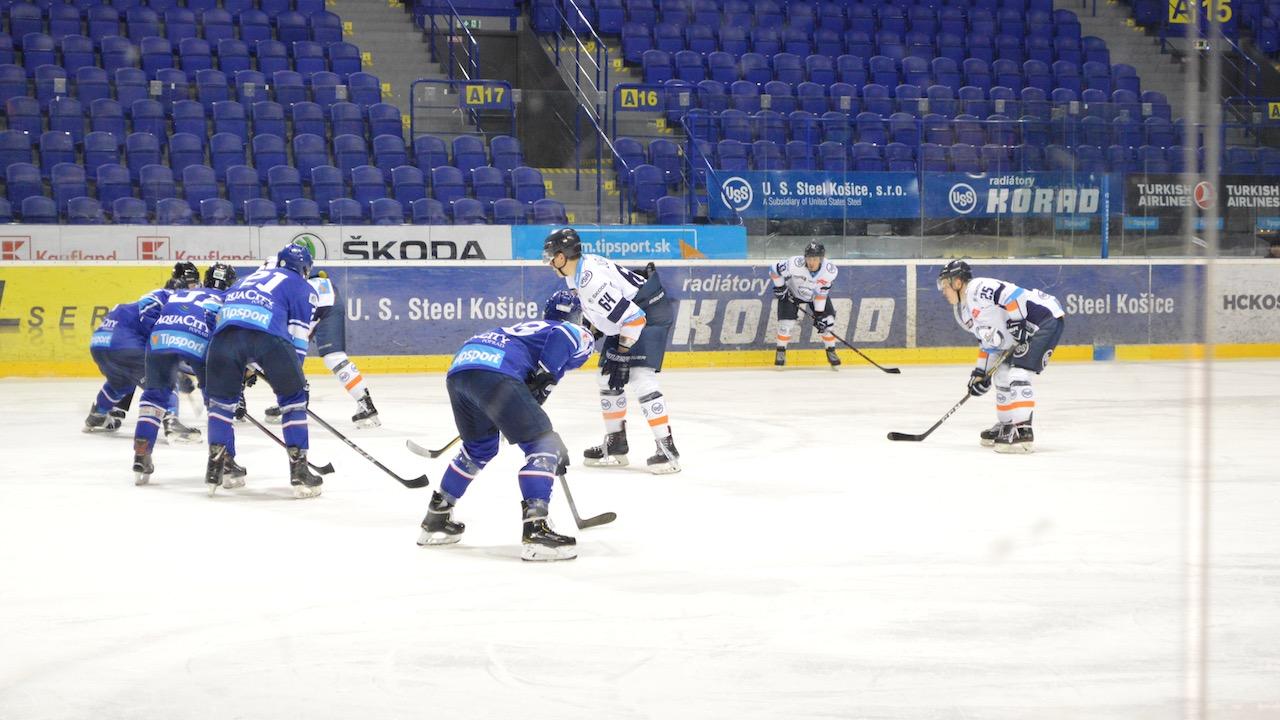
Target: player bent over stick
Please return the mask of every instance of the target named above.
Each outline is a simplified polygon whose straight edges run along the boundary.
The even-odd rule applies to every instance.
[[[1035,407],[1035,394],[1031,379],[1044,370],[1065,329],[1064,311],[1056,298],[1037,289],[1024,289],[1012,283],[992,278],[974,277],[970,267],[964,260],[952,260],[939,272],[937,287],[952,306],[957,323],[980,339],[981,346],[976,365],[968,381],[969,394],[976,397],[986,393],[994,382],[996,389],[997,424],[979,434],[981,443],[1003,453],[1028,453],[1033,451],[1032,417]],[[992,358],[1012,348],[1007,358],[991,375],[987,375]]]
[[[548,321],[530,321],[473,335],[455,355],[445,381],[455,420],[463,445],[442,477],[440,490],[433,493],[417,544],[425,546],[457,543],[466,527],[452,519],[452,510],[474,478],[498,452],[500,433],[524,452],[527,460],[518,475],[523,501],[522,559],[532,561],[564,560],[576,557],[576,539],[554,532],[547,522],[553,479],[565,471],[568,452],[541,406],[566,371],[582,366],[593,351],[592,337],[584,327],[553,319],[554,296],[547,306]]]
[[[825,261],[825,246],[816,240],[806,244],[803,254],[782,260],[771,268],[770,274],[777,303],[778,328],[774,366],[785,367],[787,346],[796,333],[800,306],[806,305],[810,308],[816,330],[820,331],[828,363],[834,369],[842,363],[835,351],[835,336],[831,331],[835,321],[834,310],[828,302],[828,295],[839,270],[835,265]]]
[[[313,260],[306,248],[290,244],[277,254],[277,269],[261,268],[234,284],[226,293],[208,349],[209,454],[205,482],[211,496],[218,487],[231,488],[244,486],[244,479],[223,475],[227,460],[235,456],[234,416],[239,402],[246,368],[253,362],[260,367],[283,412],[282,430],[289,458],[290,480],[295,497],[306,498],[321,494],[322,478],[309,471],[306,457],[309,444],[307,418],[308,389],[302,369],[317,298],[307,279]]]
[[[606,431],[604,443],[584,451],[585,464],[592,466],[626,466],[629,448],[625,432],[626,400],[624,390],[629,386],[639,398],[641,409],[654,434],[657,452],[647,460],[647,469],[656,474],[680,472],[679,453],[674,443],[665,400],[658,383],[657,374],[661,369],[674,314],[656,272],[651,272],[647,278],[596,255],[582,254],[581,241],[575,230],[563,227],[552,232],[544,242],[543,259],[578,293],[584,318],[605,336],[601,349],[599,390]]]

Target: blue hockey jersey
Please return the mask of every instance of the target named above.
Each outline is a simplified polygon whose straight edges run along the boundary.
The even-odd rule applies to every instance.
[[[503,373],[524,382],[534,370],[544,370],[554,376],[558,382],[565,372],[582,366],[594,351],[592,336],[583,328],[572,323],[551,321],[529,321],[513,326],[498,328],[472,336],[454,356],[448,374],[466,370],[482,370]]]
[[[150,336],[149,349],[150,353],[177,354],[192,362],[203,363],[216,320],[217,314],[222,305],[223,292],[211,289],[178,291],[172,294],[160,310]]]
[[[90,347],[117,350],[144,349],[147,345],[148,338],[154,318],[143,318],[137,302],[118,304],[111,310],[91,336]]]
[[[315,309],[318,299],[314,289],[307,280],[295,272],[282,268],[262,268],[242,279],[226,291],[221,309],[218,314],[214,335],[227,327],[241,327],[265,332],[291,342],[298,354],[299,362],[305,358]]]

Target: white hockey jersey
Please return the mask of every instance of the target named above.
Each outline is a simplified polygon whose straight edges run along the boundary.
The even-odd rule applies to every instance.
[[[313,322],[317,322],[333,311],[336,300],[336,291],[331,280],[326,276],[316,276],[308,279],[316,293],[318,300],[315,305],[315,311],[313,315]]]
[[[638,305],[632,302],[641,286],[646,282],[645,278],[599,255],[585,254],[581,256],[575,275],[565,278],[568,288],[577,289],[584,317],[596,328],[608,336],[619,336],[623,345],[630,346],[638,339],[646,323],[646,314]]]
[[[833,263],[824,260],[817,272],[809,272],[803,255],[797,255],[779,262],[771,268],[770,275],[775,287],[781,287],[786,284],[792,296],[799,300],[812,302],[815,311],[820,312],[825,309],[826,301],[832,285],[838,274],[838,269]]]
[[[953,308],[957,322],[981,342],[980,365],[988,354],[1000,352],[1028,339],[1047,318],[1063,318],[1064,312],[1057,298],[1040,290],[1022,288],[1012,283],[992,278],[976,277],[969,281],[959,302]]]

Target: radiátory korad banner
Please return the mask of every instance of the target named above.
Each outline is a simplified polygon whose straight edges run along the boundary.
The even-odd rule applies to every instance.
[[[1024,216],[1093,215],[1103,212],[1103,194],[1107,191],[1108,175],[1102,174],[1048,172],[1021,172],[992,174],[928,173],[924,174],[923,204],[924,216],[931,218],[983,218]],[[1118,208],[1112,207],[1110,212],[1119,212]]]

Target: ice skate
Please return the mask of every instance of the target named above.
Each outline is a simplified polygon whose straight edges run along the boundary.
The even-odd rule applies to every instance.
[[[291,446],[287,448],[289,457],[290,469],[290,482],[293,488],[294,497],[299,499],[312,498],[320,495],[323,479],[318,475],[312,473],[307,464],[306,451],[297,447]]]
[[[228,455],[226,446],[221,444],[211,444],[209,448],[205,482],[208,495],[212,497],[223,482],[225,467],[225,459]]]
[[[679,453],[674,444],[673,435],[669,434],[665,437],[655,441],[657,450],[656,454],[648,458],[646,462],[649,471],[654,474],[671,474],[680,472],[681,468],[679,464]]]
[[[448,503],[440,491],[435,491],[431,498],[427,514],[421,524],[422,531],[417,542],[418,546],[440,545],[458,543],[465,529],[465,524],[453,521],[451,515],[454,505]]]
[[[825,350],[827,360],[833,370],[837,368],[841,365],[841,361],[834,347],[827,347]]]
[[[223,476],[221,486],[224,489],[236,489],[244,487],[246,483],[244,478],[247,474],[245,468],[237,464],[232,456],[229,453],[224,456],[223,465]]]
[[[624,420],[621,428],[618,432],[607,433],[603,444],[591,447],[584,451],[584,466],[615,466],[619,467],[629,465],[627,455],[629,448],[626,436],[626,424]]]
[[[135,474],[135,485],[140,486],[148,484],[149,478],[154,472],[154,466],[152,460],[151,453],[147,451],[147,441],[143,439],[137,439],[134,446],[135,452],[133,460],[132,469]]]
[[[774,366],[780,368],[786,365],[786,346],[778,346],[775,351]]]
[[[167,443],[195,443],[202,441],[202,432],[198,429],[189,427],[180,422],[176,415],[169,414],[165,416],[163,422],[164,436]]]
[[[1018,453],[1031,453],[1034,449],[1034,438],[1031,421],[1004,426],[1000,434],[994,441],[994,448],[996,452],[1009,454]]]
[[[980,444],[984,447],[992,447],[1004,428],[1002,424],[997,422],[990,428],[980,432]]]
[[[365,428],[378,427],[381,425],[377,411],[372,401],[370,392],[366,389],[361,398],[357,400],[358,408],[358,412],[352,416],[352,420],[357,428]]]
[[[96,410],[96,406],[91,405],[90,412],[84,422],[82,432],[89,433],[105,430],[105,425],[109,416],[105,413],[101,413]]]
[[[282,412],[278,406],[269,406],[264,412],[264,422],[268,424],[281,424],[282,420]]]
[[[575,538],[556,533],[548,523],[548,507],[544,500],[522,501],[523,521],[522,551],[521,559],[527,561],[553,561],[573,559],[577,556]]]

